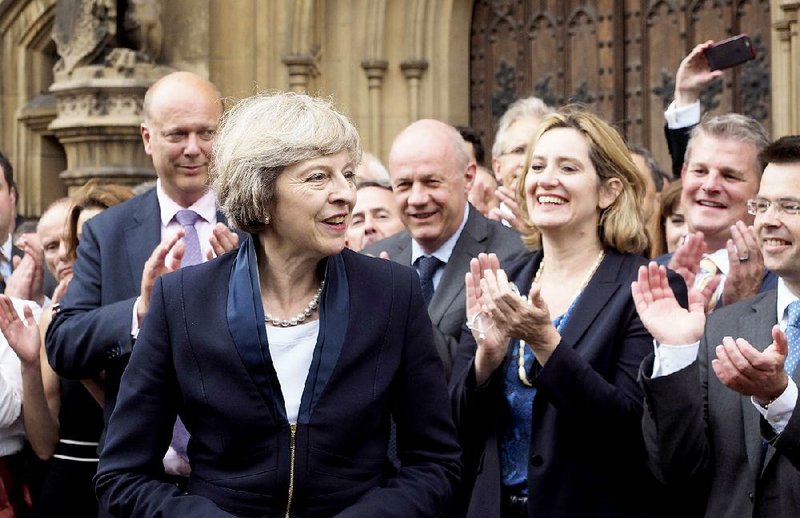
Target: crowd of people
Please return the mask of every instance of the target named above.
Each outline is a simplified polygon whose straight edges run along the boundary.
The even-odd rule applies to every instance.
[[[721,76],[704,59],[708,41],[694,48],[677,69],[675,99],[664,114],[672,165],[662,169],[647,149],[631,144],[609,123],[582,106],[549,107],[538,98],[519,99],[499,119],[489,164],[478,132],[432,119],[415,120],[394,138],[386,164],[362,149],[357,128],[331,101],[297,93],[257,94],[226,108],[214,84],[189,72],[173,72],[154,83],[144,97],[141,137],[158,179],[138,196],[125,187],[91,182],[71,196],[51,203],[32,230],[16,217],[17,192],[11,163],[0,154],[0,332],[0,516],[340,516],[499,517],[790,517],[800,515],[800,416],[795,416],[800,355],[800,135],[771,140],[760,122],[736,113],[701,116],[701,90]]]

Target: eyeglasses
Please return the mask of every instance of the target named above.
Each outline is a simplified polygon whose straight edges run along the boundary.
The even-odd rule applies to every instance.
[[[790,200],[780,200],[773,202],[763,199],[752,199],[747,201],[747,210],[749,214],[753,215],[766,213],[770,206],[775,206],[777,212],[789,215],[795,215],[800,214],[800,201]]]
[[[520,156],[525,154],[526,152],[526,147],[527,146],[523,145],[505,151],[500,154],[501,157],[506,156],[512,155],[515,156]]]

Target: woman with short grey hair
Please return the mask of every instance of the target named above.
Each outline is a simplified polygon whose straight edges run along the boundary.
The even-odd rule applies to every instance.
[[[392,262],[363,256],[344,248],[346,231],[355,198],[355,170],[361,155],[359,137],[353,124],[327,101],[293,93],[272,93],[244,99],[226,115],[216,139],[211,177],[221,207],[232,224],[250,234],[237,252],[161,277],[154,288],[150,309],[123,379],[97,478],[102,503],[114,513],[139,516],[334,516],[437,516],[446,511],[460,472],[459,451],[449,407],[443,369],[433,344],[432,329],[414,270]],[[186,494],[161,479],[160,462],[178,414],[192,437],[187,450],[192,469]],[[396,423],[398,468],[387,461],[391,420]]]

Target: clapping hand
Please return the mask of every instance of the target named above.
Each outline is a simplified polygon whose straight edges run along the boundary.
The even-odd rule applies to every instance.
[[[702,292],[692,288],[688,291],[689,307],[688,311],[680,306],[668,282],[666,268],[651,261],[647,266],[640,266],[638,273],[638,278],[631,286],[633,299],[638,313],[641,320],[654,339],[661,344],[682,345],[694,343],[700,340],[703,332],[706,318],[705,311],[706,302],[716,288],[718,282],[712,279]]]
[[[730,268],[722,298],[723,305],[727,305],[753,296],[757,294],[761,286],[765,267],[763,258],[754,229],[750,226],[745,225],[741,220],[734,225],[730,227],[732,238],[728,240],[726,245]]]
[[[687,286],[690,287],[694,285],[696,275],[699,270],[699,266],[707,247],[705,242],[703,233],[699,231],[693,234],[687,234],[682,243],[674,253],[669,262],[668,267],[680,275],[684,280]]]
[[[717,358],[712,361],[712,367],[717,376],[724,385],[746,396],[751,396],[760,404],[764,406],[782,394],[788,383],[788,376],[784,368],[784,364],[788,351],[787,339],[779,325],[774,325],[772,331],[773,343],[762,352],[753,347],[748,341],[741,338],[735,340],[731,337],[725,337],[722,344],[718,345],[715,351]]]
[[[40,360],[40,354],[41,340],[39,328],[33,316],[33,312],[29,306],[25,305],[23,311],[25,321],[20,318],[9,296],[0,294],[0,328],[9,345],[19,358],[23,365],[38,365]]]
[[[484,294],[481,285],[484,270],[495,272],[499,270],[499,261],[496,255],[481,253],[477,258],[473,258],[470,263],[470,271],[465,275],[467,324],[470,328],[478,346],[475,361],[476,380],[480,385],[492,374],[503,361],[507,349],[508,338],[500,333],[486,310]]]
[[[165,238],[154,250],[146,262],[144,267],[140,289],[140,295],[137,304],[137,315],[139,323],[141,323],[149,308],[149,301],[153,286],[157,278],[166,273],[179,269],[185,250],[185,245],[182,239],[184,236],[184,231],[180,229],[177,233],[170,237]]]

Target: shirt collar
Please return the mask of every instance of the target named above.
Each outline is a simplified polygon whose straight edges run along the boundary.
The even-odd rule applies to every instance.
[[[457,231],[449,238],[436,250],[432,254],[427,254],[417,242],[412,237],[412,251],[411,264],[414,265],[419,258],[425,255],[430,255],[435,257],[446,264],[451,256],[455,246],[466,224],[470,211],[469,203],[465,203],[465,207],[463,219]]]
[[[726,248],[722,248],[717,250],[710,254],[704,255],[713,262],[717,267],[722,274],[726,276],[729,274],[730,267],[727,249]]]
[[[9,233],[6,240],[0,248],[0,253],[1,251],[3,256],[1,259],[6,261],[11,265],[12,249],[12,235]]]
[[[156,183],[156,192],[160,208],[160,214],[162,227],[167,227],[179,210],[185,209],[170,198],[164,190],[160,178]],[[216,215],[216,206],[215,197],[209,189],[203,196],[190,206],[185,208],[195,211],[199,215],[207,222],[211,222],[215,221]]]
[[[780,324],[784,318],[786,310],[790,303],[791,303],[799,298],[793,294],[785,284],[783,279],[779,277],[777,288],[777,320]]]

